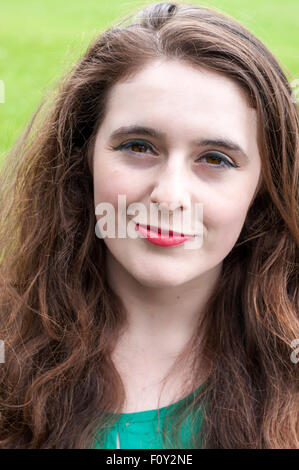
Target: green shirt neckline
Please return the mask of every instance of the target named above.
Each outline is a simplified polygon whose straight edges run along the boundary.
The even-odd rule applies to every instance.
[[[119,417],[119,421],[133,421],[137,422],[150,421],[156,416],[158,412],[163,418],[167,411],[171,408],[177,406],[182,402],[188,399],[200,391],[204,384],[202,384],[187,396],[172,404],[160,408],[135,412],[123,413],[117,414]]]
[[[161,434],[162,424],[168,411],[170,411],[180,404],[191,399],[204,387],[205,382],[192,392],[192,393],[176,402],[164,407],[155,409],[136,412],[124,413],[109,413],[110,417],[113,416],[117,418],[111,427],[108,425],[103,425],[106,430],[104,440],[100,445],[97,439],[97,432],[95,438],[95,443],[93,448],[116,449],[137,449],[141,448],[150,449],[154,449],[173,448],[172,443],[168,440],[166,444],[162,442]],[[202,422],[203,415],[201,410],[195,425],[192,421],[191,413],[184,421],[181,430],[181,437],[184,442],[184,448],[190,448],[190,443],[191,435],[194,431],[195,427],[200,427]],[[117,435],[120,442],[120,447],[117,446]]]

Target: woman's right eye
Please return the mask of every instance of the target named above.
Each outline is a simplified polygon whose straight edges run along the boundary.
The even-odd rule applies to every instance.
[[[144,149],[149,149],[152,151],[153,151],[152,147],[147,143],[143,141],[134,140],[120,145],[117,147],[113,147],[113,150],[126,150],[131,148],[133,153],[146,153],[146,151],[141,150]]]

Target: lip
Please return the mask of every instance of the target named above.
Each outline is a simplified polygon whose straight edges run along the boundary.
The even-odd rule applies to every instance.
[[[188,240],[194,238],[194,235],[187,235],[181,236],[178,232],[174,232],[171,230],[165,231],[170,234],[166,236],[164,231],[157,227],[151,227],[152,230],[149,230],[149,226],[141,225],[136,222],[136,227],[139,232],[151,243],[161,246],[173,246],[181,244]]]

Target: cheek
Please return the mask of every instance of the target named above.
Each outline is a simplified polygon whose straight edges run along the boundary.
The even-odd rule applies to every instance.
[[[244,173],[243,175],[238,175],[238,181],[231,180],[228,184],[221,187],[211,189],[205,193],[204,204],[203,209],[204,213],[204,217],[208,226],[215,229],[223,227],[224,228],[243,226],[248,211],[258,182],[258,175],[249,175]]]
[[[204,202],[203,209],[204,224],[208,232],[210,240],[220,242],[223,247],[232,248],[238,237],[243,227],[247,214],[252,196],[252,194],[249,190],[248,194],[240,189],[233,194],[229,195],[222,194],[222,196]]]
[[[205,255],[211,264],[217,264],[225,259],[227,255],[231,252],[237,241],[241,232],[246,216],[246,211],[245,207],[239,204],[233,204],[232,200],[230,202],[222,200],[218,206],[207,205],[203,207],[204,221],[204,225],[206,232],[206,236],[203,247]]]
[[[128,175],[122,171],[113,169],[105,168],[98,169],[95,165],[94,180],[94,198],[96,203],[103,202],[108,202],[112,204],[116,209],[118,201],[118,195],[123,194],[127,195],[130,190],[130,179]]]

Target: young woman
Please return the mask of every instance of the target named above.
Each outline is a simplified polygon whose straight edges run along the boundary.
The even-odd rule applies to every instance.
[[[299,119],[291,86],[276,59],[266,47],[239,23],[225,15],[201,6],[163,2],[151,5],[101,34],[58,88],[54,97],[36,112],[26,132],[7,155],[1,178],[0,251],[1,255],[0,336],[5,346],[5,361],[1,366],[1,391],[0,448],[299,448],[298,365],[291,358],[293,340],[299,338],[298,305],[298,141]],[[102,202],[118,211],[119,195],[125,196],[125,223],[135,223],[128,206],[138,203],[146,210],[135,225],[137,237],[101,236],[97,230],[101,217],[96,209]],[[175,218],[198,204],[203,208],[202,217],[193,218],[183,235],[196,236],[201,226],[201,246],[187,250],[185,240],[171,232],[166,236],[158,230],[178,231]],[[161,218],[150,234],[146,219],[152,206],[159,209]],[[169,223],[163,222],[162,214],[169,214]],[[116,234],[120,222],[115,215]]]

